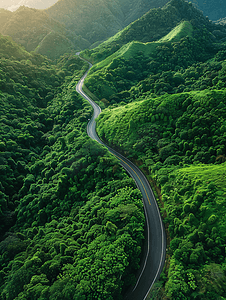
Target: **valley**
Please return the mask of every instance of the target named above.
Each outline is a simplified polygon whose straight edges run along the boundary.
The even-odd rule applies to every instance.
[[[225,213],[226,113],[226,31],[224,18],[212,23],[197,7],[203,3],[196,1],[195,5],[183,0],[157,1],[109,1],[95,0],[87,12],[88,2],[61,0],[46,10],[23,7],[14,12],[0,10],[0,190],[0,300],[68,300],[99,300],[201,299],[226,299],[226,263],[225,259],[226,227]]]

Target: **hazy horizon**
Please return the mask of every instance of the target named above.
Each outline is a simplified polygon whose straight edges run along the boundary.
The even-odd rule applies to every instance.
[[[0,8],[3,8],[11,11],[15,11],[21,6],[25,6],[33,8],[42,9],[48,8],[49,7],[56,3],[59,0],[0,0]]]

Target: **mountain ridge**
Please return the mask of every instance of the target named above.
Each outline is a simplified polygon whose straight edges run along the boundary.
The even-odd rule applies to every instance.
[[[183,20],[188,21],[196,28],[205,26],[210,32],[218,28],[215,24],[206,17],[203,16],[202,12],[186,1],[180,0],[172,0],[162,7],[163,8],[152,9],[146,13],[140,18],[130,24],[125,28],[93,49],[82,52],[82,55],[93,62],[98,62],[116,51],[123,45],[134,40],[139,41],[144,43],[156,41],[166,35]],[[219,28],[223,28],[221,25]]]
[[[68,29],[76,31],[76,33],[81,35],[92,43],[103,40],[112,35],[139,17],[150,9],[156,6],[161,6],[169,0],[153,1],[140,0],[138,1],[133,0],[131,1],[126,0],[122,1],[114,0],[115,1],[103,0],[97,0],[90,2],[87,0],[76,0],[76,7],[71,0],[60,0],[53,6],[46,10],[51,17],[65,24]],[[98,28],[98,31],[95,29]]]
[[[5,10],[0,10],[0,20],[3,14],[2,28],[1,26],[0,31],[2,34],[11,36],[16,42],[22,45],[29,51],[35,51],[37,48],[37,51],[50,58],[54,59],[58,57],[66,52],[70,52],[72,50],[78,50],[89,46],[88,42],[82,38],[77,36],[70,31],[66,29],[64,25],[53,19],[49,17],[44,10],[39,10],[22,6],[17,11],[13,12],[9,12]],[[41,43],[45,39],[49,40],[51,31],[54,34],[56,41],[52,39],[47,43],[45,49]]]

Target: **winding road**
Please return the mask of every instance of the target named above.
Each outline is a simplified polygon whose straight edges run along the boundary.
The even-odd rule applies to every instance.
[[[82,88],[85,79],[92,64],[89,62],[89,69],[84,75],[78,83],[76,87],[76,91],[91,104],[94,110],[94,113],[87,126],[87,133],[92,139],[107,147],[109,151],[119,160],[119,162],[135,181],[142,194],[146,221],[145,241],[144,246],[144,252],[139,271],[137,275],[137,281],[135,286],[129,291],[125,299],[132,300],[145,300],[147,297],[154,283],[159,277],[165,263],[166,247],[166,235],[157,203],[152,190],[146,178],[139,168],[126,158],[102,142],[96,132],[96,124],[95,120],[101,112],[101,108],[91,99],[85,94]]]

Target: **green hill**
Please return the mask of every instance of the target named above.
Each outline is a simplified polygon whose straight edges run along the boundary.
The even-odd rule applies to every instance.
[[[67,53],[73,50],[74,50],[74,44],[69,39],[62,35],[60,35],[55,32],[49,32],[43,39],[36,48],[35,52],[46,56],[52,59],[56,59],[58,58],[65,53]]]
[[[12,12],[9,11],[4,9],[0,8],[0,27],[1,29],[4,25],[9,19],[12,15]]]
[[[102,61],[94,65],[90,72],[91,73],[92,73],[102,68],[107,66],[112,63],[114,64],[114,59],[120,58],[128,60],[131,59],[139,53],[143,53],[144,56],[151,56],[155,54],[156,52],[156,48],[160,45],[169,42],[175,42],[179,41],[184,37],[191,37],[193,32],[193,28],[190,22],[186,21],[183,21],[170,32],[159,40],[155,42],[144,43],[136,41],[133,41],[124,45],[117,51]],[[109,68],[113,68],[110,65]]]
[[[102,60],[116,51],[123,45],[133,41],[139,41],[143,43],[157,41],[168,34],[174,28],[182,21],[189,21],[195,28],[199,28],[201,26],[206,26],[207,30],[212,31],[217,28],[210,21],[203,16],[202,12],[197,9],[190,3],[186,2],[182,0],[170,0],[163,8],[152,9],[140,18],[129,25],[124,29],[113,36],[101,44],[97,47],[91,50],[87,50],[81,54],[93,62],[97,62]],[[223,30],[222,26],[221,28],[222,32]]]
[[[224,271],[225,267],[224,252],[226,235],[225,206],[226,192],[225,187],[226,129],[226,88],[219,90],[206,90],[199,92],[190,92],[171,95],[167,94],[160,97],[151,97],[114,108],[104,110],[97,121],[97,130],[99,135],[107,144],[130,157],[145,172],[158,193],[160,205],[168,233],[168,239],[172,242],[168,245],[167,262],[162,279],[156,287],[160,298],[176,299],[180,297],[186,299],[196,299],[197,293],[200,299],[206,299],[207,292],[213,298],[224,295],[226,278]],[[160,289],[163,284],[165,289]]]
[[[34,51],[38,46],[38,51],[44,55],[46,55],[50,58],[55,58],[66,52],[70,52],[71,49],[78,50],[89,46],[89,43],[84,39],[75,35],[75,34],[66,29],[65,26],[54,20],[49,17],[46,12],[41,10],[33,9],[26,7],[20,7],[18,10],[12,13],[6,13],[6,16],[2,25],[0,31],[2,34],[11,36],[16,42],[24,46],[27,51]],[[0,11],[0,17],[1,15],[5,16],[5,11]]]
[[[11,37],[6,36],[2,36],[0,33],[0,49],[1,57],[5,57],[10,58],[8,57],[13,57],[20,60],[23,59],[27,59],[31,58],[31,54],[28,52],[22,47],[21,47],[13,41]]]
[[[193,28],[190,22],[186,21],[182,21],[181,23],[172,30],[165,36],[160,39],[159,42],[176,42],[180,40],[182,38],[187,36],[188,37],[192,37],[193,32]]]
[[[131,0],[133,1],[123,0],[119,1],[115,0],[95,0],[91,1],[85,0],[79,0],[75,1],[69,0],[60,0],[53,6],[46,10],[50,17],[66,25],[66,28],[74,32],[75,34],[80,35],[92,44],[99,41],[100,42],[113,35],[118,31],[121,30],[130,23],[140,17],[152,8],[162,6],[168,2],[167,0],[137,0]]]
[[[226,126],[226,90],[225,77],[226,51],[224,26],[212,23],[190,4],[181,0],[172,0],[162,9],[151,11],[116,35],[94,49],[82,52],[84,56],[95,62],[85,83],[87,88],[97,97],[102,108],[102,112],[97,121],[97,131],[100,138],[113,148],[127,156],[144,171],[156,192],[168,235],[167,257],[164,272],[149,297],[155,299],[219,299],[225,297],[225,242],[226,238],[225,205],[225,196]],[[148,16],[152,15],[152,22],[156,13],[159,32],[175,19],[180,21],[158,39],[148,41]],[[170,18],[162,18],[168,14]]]

